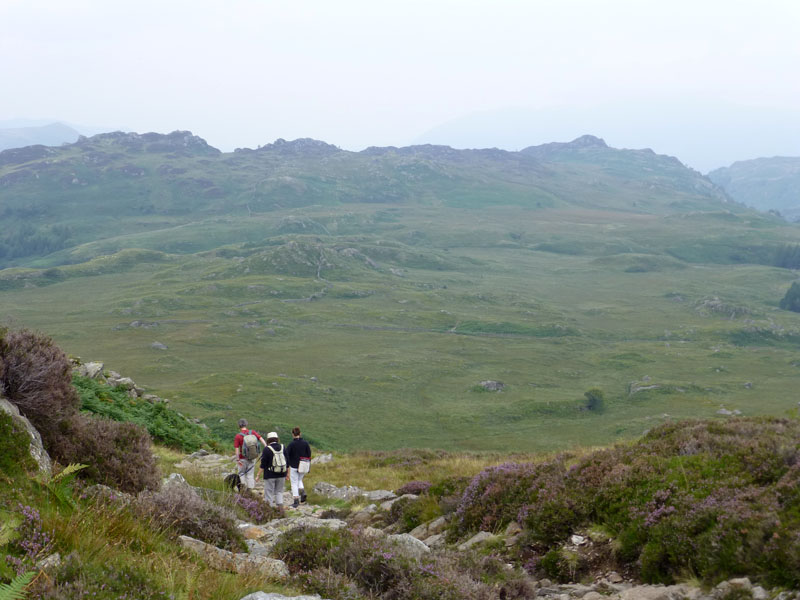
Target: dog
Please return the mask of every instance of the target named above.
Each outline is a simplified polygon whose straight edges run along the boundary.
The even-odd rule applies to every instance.
[[[240,491],[242,486],[240,478],[237,473],[232,473],[224,476],[224,482],[227,488],[233,491]]]

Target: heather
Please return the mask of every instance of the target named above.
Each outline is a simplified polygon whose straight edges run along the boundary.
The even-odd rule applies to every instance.
[[[517,573],[503,569],[503,561],[497,556],[483,556],[470,553],[438,553],[417,561],[406,556],[389,540],[368,535],[360,530],[329,530],[325,528],[295,529],[284,535],[273,552],[287,563],[295,579],[304,589],[334,600],[348,600],[358,598],[378,598],[382,600],[398,600],[404,598],[414,598],[420,600],[481,600],[500,597],[511,599],[532,597],[533,589]]]
[[[613,538],[614,557],[626,567],[635,569],[646,582],[668,582],[689,573],[711,582],[742,574],[760,577],[777,585],[800,586],[800,422],[794,419],[766,418],[740,418],[727,420],[673,422],[654,429],[636,443],[622,444],[575,459],[563,455],[537,464],[508,463],[486,469],[474,477],[465,490],[456,511],[454,530],[463,534],[479,530],[497,531],[515,520],[525,531],[518,551],[530,565],[565,577],[574,576],[582,565],[574,564],[571,573],[559,570],[555,553],[571,533],[590,527],[600,528]]]
[[[158,475],[153,454],[150,449],[151,438],[140,425],[92,417],[79,412],[80,400],[72,383],[70,363],[63,351],[48,336],[25,329],[13,331],[0,328],[0,390],[39,431],[45,448],[52,458],[63,465],[78,463],[88,465],[78,474],[82,478],[132,492],[154,488],[158,483]]]
[[[186,535],[206,542],[224,549],[235,551],[246,551],[244,541],[235,524],[235,515],[232,508],[227,508],[206,500],[199,495],[197,491],[188,486],[178,483],[161,486],[159,491],[140,493],[133,506],[135,513],[142,519],[149,520],[159,528],[174,534]]]

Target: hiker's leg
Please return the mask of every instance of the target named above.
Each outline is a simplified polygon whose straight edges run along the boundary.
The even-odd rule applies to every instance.
[[[299,490],[298,492],[299,484],[299,474],[296,468],[290,468],[290,479],[291,491],[293,498],[299,498]]]
[[[265,502],[271,506],[275,506],[275,487],[273,483],[276,479],[264,478],[264,496]]]
[[[255,461],[243,459],[243,463],[244,477],[240,471],[240,477],[242,478],[242,482],[243,486],[250,490],[254,489],[255,483],[254,477],[255,471]]]
[[[301,502],[305,501],[306,496],[304,488],[303,479],[306,473],[298,473],[298,489],[299,495]]]
[[[275,496],[278,508],[282,508],[284,506],[283,497],[285,478],[281,477],[271,480],[275,482]]]

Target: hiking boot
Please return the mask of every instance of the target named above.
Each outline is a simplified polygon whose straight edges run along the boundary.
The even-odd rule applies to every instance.
[[[300,501],[302,503],[306,503],[307,499],[307,496],[305,492],[301,492]]]
[[[298,498],[295,498],[291,506],[293,507],[291,508],[298,508],[300,503]]]

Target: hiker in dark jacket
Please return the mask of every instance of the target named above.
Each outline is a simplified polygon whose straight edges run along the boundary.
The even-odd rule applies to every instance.
[[[292,432],[293,436],[292,442],[288,445],[286,450],[288,459],[290,484],[293,498],[293,507],[297,508],[300,502],[305,502],[307,498],[304,489],[303,478],[308,469],[311,456],[311,449],[309,444],[301,436],[301,432],[299,427],[295,427]],[[300,466],[301,461],[306,463],[302,469]]]
[[[285,481],[288,474],[288,456],[286,447],[280,444],[278,434],[271,431],[267,436],[266,445],[261,457],[261,469],[263,470],[264,492],[265,501],[271,506],[283,509],[283,496]],[[276,455],[284,460],[275,460]]]

